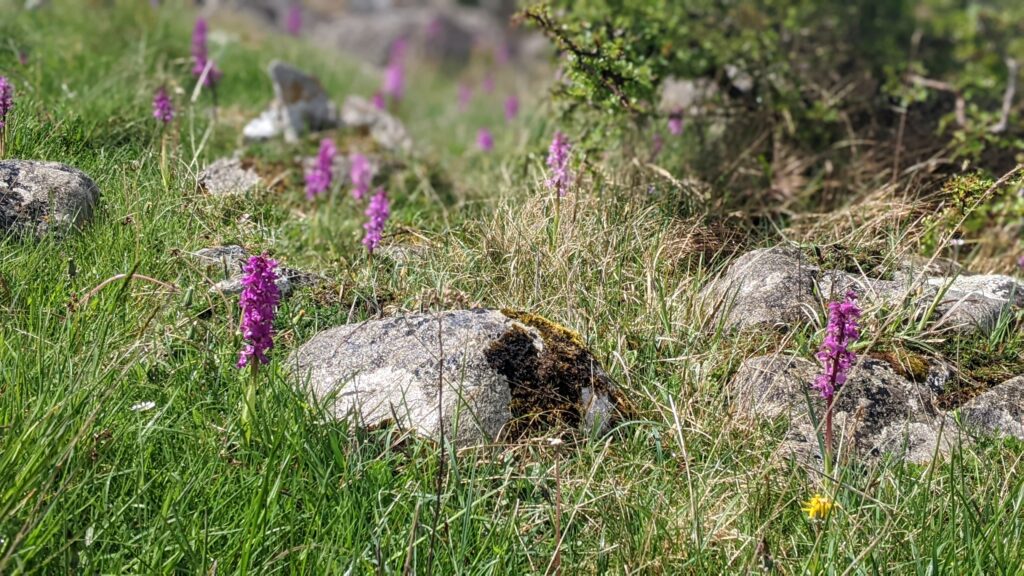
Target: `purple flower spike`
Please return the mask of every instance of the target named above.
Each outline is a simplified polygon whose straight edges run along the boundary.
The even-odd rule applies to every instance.
[[[477,145],[479,149],[485,152],[489,152],[493,150],[494,144],[493,136],[489,130],[485,128],[481,128],[478,132],[477,137]]]
[[[367,220],[364,224],[365,235],[362,241],[368,252],[372,254],[380,243],[384,226],[390,215],[390,204],[386,194],[383,188],[378,188],[376,193],[371,199],[365,213]]]
[[[0,128],[5,127],[6,118],[14,106],[14,92],[13,87],[6,77],[0,75]]]
[[[511,121],[517,117],[519,112],[519,101],[516,95],[510,95],[505,102],[505,114],[506,120]]]
[[[375,108],[379,110],[386,110],[386,101],[383,95],[379,91],[372,96],[372,103]]]
[[[372,179],[372,175],[371,166],[368,159],[363,155],[359,153],[353,153],[350,157],[350,176],[353,187],[352,192],[352,196],[357,200],[362,200],[369,191]]]
[[[210,87],[214,86],[220,79],[222,75],[215,63],[210,60],[208,56],[208,25],[205,19],[199,18],[196,22],[193,32],[192,43],[191,47],[193,62],[192,72],[194,76],[201,77],[209,65],[209,69],[204,81],[204,85]]]
[[[251,256],[243,269],[245,275],[242,281],[243,289],[239,303],[243,313],[241,328],[242,336],[248,342],[240,355],[237,366],[243,369],[254,357],[261,365],[270,362],[265,353],[273,348],[273,322],[277,306],[280,300],[280,291],[276,284],[278,277],[275,271],[278,263],[265,255]]]
[[[671,135],[678,136],[682,134],[683,130],[683,117],[681,111],[677,111],[669,114],[668,125],[668,129]]]
[[[159,121],[166,125],[170,123],[174,118],[174,112],[173,105],[165,87],[161,86],[155,93],[153,100],[153,116]]]
[[[306,190],[307,199],[312,199],[318,195],[329,190],[331,186],[333,178],[333,164],[337,151],[336,147],[332,140],[324,138],[321,142],[317,157],[314,165],[305,176]]]
[[[830,405],[835,392],[845,384],[849,371],[857,356],[848,348],[859,339],[858,320],[862,313],[856,303],[857,296],[853,291],[849,291],[842,302],[830,302],[826,336],[816,356],[824,367],[824,372],[818,376],[812,386],[817,389]]]
[[[556,131],[549,148],[549,153],[547,159],[547,165],[552,173],[546,182],[547,186],[561,197],[565,197],[572,180],[572,176],[569,171],[568,166],[571,153],[571,145],[565,135],[560,131]]]
[[[300,4],[291,4],[288,9],[286,17],[285,27],[288,34],[295,36],[299,36],[302,28],[302,10]]]
[[[387,96],[393,101],[400,101],[404,94],[405,80],[404,67],[401,61],[393,61],[387,67],[383,81],[382,90],[383,94]]]

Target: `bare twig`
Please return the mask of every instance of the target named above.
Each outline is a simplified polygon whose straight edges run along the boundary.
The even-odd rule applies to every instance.
[[[1007,68],[1007,84],[1002,103],[1000,120],[994,125],[989,128],[989,132],[997,134],[1003,133],[1007,130],[1009,123],[1009,116],[1011,111],[1017,88],[1019,69],[1019,64],[1016,59],[1009,57],[1005,60]]]
[[[912,74],[908,76],[908,81],[913,84],[919,86],[934,90],[941,91],[953,94],[955,98],[955,116],[956,122],[959,127],[966,127],[967,122],[966,115],[966,106],[965,99],[958,88],[949,83],[924,77],[916,74]]]
[[[529,8],[521,13],[522,17],[533,21],[544,33],[558,44],[560,48],[572,53],[582,67],[599,79],[606,88],[613,93],[623,107],[633,113],[640,113],[623,91],[619,84],[625,80],[622,76],[608,70],[599,70],[591,64],[591,60],[598,60],[602,57],[601,53],[595,50],[586,50],[579,46],[540,10]]]

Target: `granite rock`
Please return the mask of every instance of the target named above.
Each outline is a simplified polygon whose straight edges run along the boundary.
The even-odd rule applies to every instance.
[[[607,429],[616,411],[615,386],[576,334],[537,316],[482,309],[470,309],[398,316],[336,327],[317,334],[294,352],[288,361],[295,384],[308,393],[335,418],[353,417],[356,423],[370,428],[392,423],[428,438],[439,439],[443,425],[445,436],[461,446],[486,443],[505,438],[515,438],[527,432],[559,425],[579,427],[597,431]]]
[[[61,234],[71,229],[79,229],[90,221],[100,199],[100,192],[94,181],[82,171],[62,163],[28,160],[0,160],[0,234],[32,234],[40,236],[50,233]]]

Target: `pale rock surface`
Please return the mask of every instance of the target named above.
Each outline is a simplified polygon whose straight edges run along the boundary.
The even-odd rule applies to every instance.
[[[991,388],[960,406],[958,410],[961,421],[969,429],[976,432],[1010,436],[1024,440],[1024,377],[1018,376]]]
[[[960,439],[959,429],[951,418],[936,408],[934,395],[927,385],[913,382],[897,374],[887,362],[864,357],[851,370],[847,383],[836,396],[834,421],[835,441],[840,457],[866,459],[889,456],[921,464],[948,455]],[[807,463],[821,463],[817,431],[808,410],[809,405],[820,423],[824,413],[824,400],[810,387],[821,368],[817,362],[795,357],[774,355],[751,358],[744,361],[727,386],[727,394],[736,415],[751,422],[763,419],[787,418],[790,426],[777,453]]]
[[[891,280],[872,278],[839,270],[824,270],[812,263],[796,248],[778,246],[770,248],[754,250],[739,257],[717,278],[711,281],[700,293],[705,309],[728,328],[744,329],[757,326],[780,328],[789,328],[802,323],[813,323],[824,317],[827,301],[841,298],[850,289],[858,294],[862,308],[880,307],[911,310],[914,319],[929,314],[928,327],[935,332],[974,333],[988,334],[1003,313],[1024,308],[1024,284],[1012,277],[996,275],[971,275],[954,266],[921,267],[914,273],[899,272]],[[948,270],[952,276],[927,275]]]
[[[396,118],[384,110],[379,110],[369,101],[361,97],[353,95],[346,98],[341,110],[341,118],[345,125],[358,129],[367,130],[374,141],[388,150],[408,152],[412,146],[412,142],[403,124]]]
[[[0,160],[0,234],[33,234],[38,237],[50,233],[61,234],[71,229],[79,229],[90,221],[100,199],[100,192],[94,181],[82,171],[62,163],[30,160]]]
[[[198,183],[201,188],[208,193],[215,196],[225,196],[244,195],[254,190],[263,183],[262,179],[256,171],[249,167],[244,166],[241,158],[222,158],[215,161],[208,166],[199,174]]]
[[[460,446],[487,443],[553,424],[578,426],[593,430],[607,430],[616,409],[614,384],[585,348],[577,335],[542,319],[525,323],[529,317],[494,310],[472,309],[397,316],[336,327],[317,334],[291,354],[289,364],[295,385],[307,392],[335,418],[353,417],[355,423],[369,428],[390,424],[436,440],[440,438],[443,422],[444,435]]]

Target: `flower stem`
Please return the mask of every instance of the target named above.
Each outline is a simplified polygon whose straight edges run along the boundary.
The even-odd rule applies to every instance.
[[[833,422],[833,411],[834,399],[830,398],[825,413],[824,452],[824,462],[826,475],[830,475],[832,466]]]
[[[246,443],[250,443],[253,429],[252,423],[255,412],[255,406],[256,386],[259,362],[255,361],[251,363],[250,379],[249,377],[244,393],[241,417],[241,422]]]

